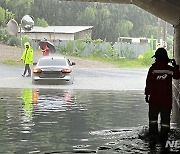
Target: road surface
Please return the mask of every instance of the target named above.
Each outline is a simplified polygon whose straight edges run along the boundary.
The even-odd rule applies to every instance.
[[[74,83],[73,85],[33,85],[31,81],[31,78],[26,77],[22,77],[21,75],[24,69],[23,67],[16,66],[12,66],[2,65],[1,63],[0,68],[1,71],[0,76],[0,87],[3,88],[43,88],[64,89],[83,89],[104,90],[144,90],[146,77],[147,73],[147,69],[133,69],[111,68],[74,68],[74,72],[75,76]]]

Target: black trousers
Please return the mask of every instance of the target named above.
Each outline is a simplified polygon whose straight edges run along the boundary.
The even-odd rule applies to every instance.
[[[25,64],[25,67],[23,75],[25,76],[27,71],[28,71],[28,75],[31,75],[31,70],[29,64]]]
[[[149,108],[149,131],[150,135],[158,135],[158,134],[160,135],[160,139],[163,143],[163,141],[166,142],[168,138],[168,134],[170,130],[170,119],[171,109],[157,109],[150,107]],[[160,133],[159,133],[158,124],[158,117],[160,113],[161,122],[160,125],[161,126],[160,129]]]

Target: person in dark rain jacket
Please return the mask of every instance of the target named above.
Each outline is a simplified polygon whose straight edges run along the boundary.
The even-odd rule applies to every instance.
[[[149,69],[146,81],[145,94],[145,99],[149,104],[149,133],[151,137],[155,137],[152,139],[156,139],[157,135],[160,137],[160,142],[161,142],[163,146],[165,146],[168,139],[168,135],[170,128],[170,117],[172,106],[172,79],[178,79],[180,78],[180,74],[179,67],[176,63],[174,59],[169,59],[167,53],[167,51],[163,48],[158,48],[155,53],[155,55],[151,58],[155,58],[155,62]],[[158,131],[158,116],[160,114],[161,119],[161,123],[160,134]],[[171,62],[171,66],[167,64]]]

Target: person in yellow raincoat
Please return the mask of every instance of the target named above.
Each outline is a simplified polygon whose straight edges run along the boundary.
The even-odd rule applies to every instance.
[[[31,71],[30,66],[32,64],[33,60],[33,49],[30,44],[29,42],[26,42],[24,45],[25,48],[23,53],[21,57],[21,60],[17,60],[20,61],[22,60],[25,65],[24,73],[22,74],[23,78],[26,74],[28,72],[27,78],[28,77],[32,76],[31,75]]]

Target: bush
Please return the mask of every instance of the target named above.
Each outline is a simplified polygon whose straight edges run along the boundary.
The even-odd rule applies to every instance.
[[[78,56],[82,55],[80,54],[83,53],[86,47],[86,44],[80,40],[76,40],[75,43],[76,51],[75,49],[76,53],[74,53]]]
[[[44,27],[48,27],[48,25],[47,21],[43,18],[39,19],[41,18],[37,18],[36,25],[37,26]]]
[[[148,50],[144,53],[144,54],[142,59],[140,59],[142,64],[148,66],[146,65],[150,65],[155,61],[153,60],[155,59],[151,58],[154,54],[154,51],[150,49]]]
[[[64,45],[60,45],[62,46],[58,46],[57,49],[60,54],[62,53],[65,54],[66,52],[66,46]]]
[[[0,28],[0,42],[5,43],[7,43],[10,37],[5,30],[6,29]]]
[[[135,51],[132,47],[126,46],[128,47],[122,48],[120,45],[120,55],[121,57],[125,57],[129,59],[133,59],[135,56]]]
[[[21,44],[20,39],[14,36],[11,36],[8,41],[7,44],[11,46],[20,46]]]
[[[75,44],[74,46],[74,41],[69,41],[65,43],[60,45],[60,46],[57,47],[58,52],[61,54],[70,55],[74,55],[74,51],[73,53],[74,48]]]
[[[22,37],[22,45],[23,45],[27,42],[32,42],[30,41],[31,39],[25,36],[26,37]]]

